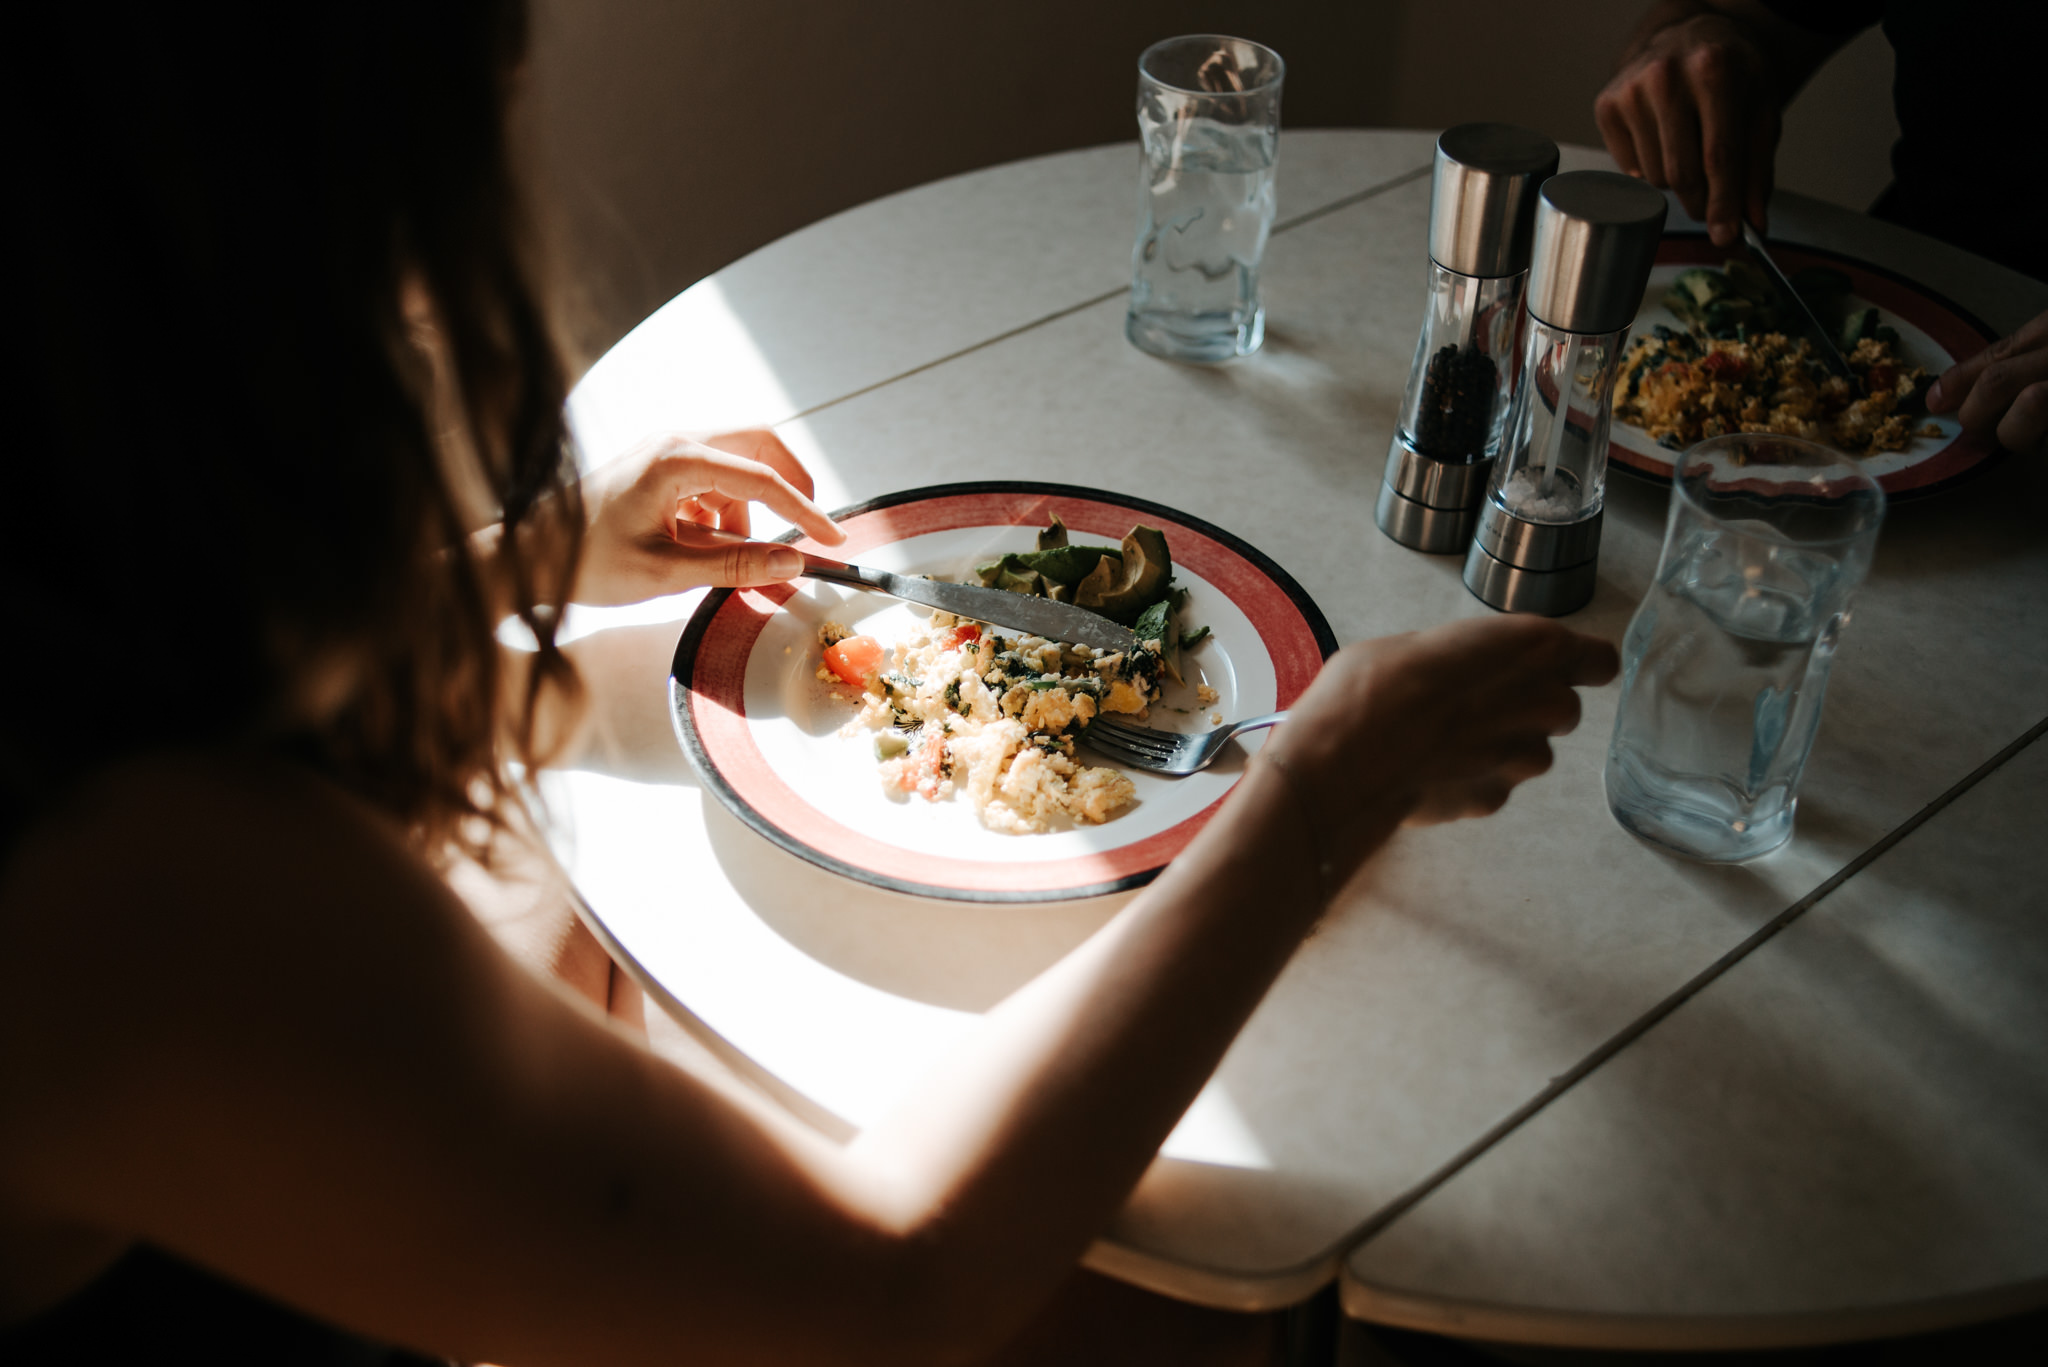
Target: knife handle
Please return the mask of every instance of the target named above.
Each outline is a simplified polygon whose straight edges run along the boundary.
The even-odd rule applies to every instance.
[[[887,591],[886,583],[888,573],[805,553],[803,576],[852,586]]]

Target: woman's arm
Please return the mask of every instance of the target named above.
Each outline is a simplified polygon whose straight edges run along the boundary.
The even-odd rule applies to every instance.
[[[1576,723],[1574,686],[1612,675],[1613,649],[1532,619],[1490,619],[1347,651],[1329,666],[1262,760],[1183,859],[1087,944],[986,1016],[969,1048],[886,1121],[841,1149],[739,1088],[667,1067],[584,1006],[515,968],[382,820],[310,778],[255,762],[184,758],[129,768],[45,823],[13,855],[0,899],[0,1086],[11,1113],[0,1135],[0,1189],[8,1200],[160,1243],[285,1300],[369,1333],[465,1357],[533,1363],[674,1359],[907,1363],[961,1360],[1001,1342],[1055,1284],[1129,1189],[1336,884],[1403,819],[1489,809],[1549,761],[1545,738]],[[97,1010],[75,1010],[77,973],[95,979]],[[1402,778],[1360,791],[1363,774]]]

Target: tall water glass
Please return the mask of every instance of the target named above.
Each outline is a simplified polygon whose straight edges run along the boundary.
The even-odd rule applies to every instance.
[[[1815,443],[1767,434],[1734,434],[1704,441],[1685,452],[1676,469],[1666,537],[1655,580],[1624,638],[1622,694],[1604,779],[1610,807],[1625,829],[1681,855],[1710,862],[1738,862],[1765,854],[1790,839],[1801,776],[1816,734],[1828,677],[1855,591],[1865,576],[1885,509],[1884,493],[1850,456]]]
[[[1252,41],[1217,35],[1194,35],[1163,40],[1140,55],[1137,113],[1142,142],[1138,221],[1126,334],[1135,345],[1157,357],[1214,363],[1254,352],[1263,340],[1264,314],[1259,295],[1259,270],[1275,211],[1274,184],[1284,63],[1276,53]]]

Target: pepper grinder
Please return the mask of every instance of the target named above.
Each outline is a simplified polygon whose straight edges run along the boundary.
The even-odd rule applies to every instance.
[[[1642,300],[1665,223],[1666,198],[1642,181],[1612,172],[1582,171],[1553,176],[1538,192],[1524,349],[1498,458],[1492,468],[1462,577],[1469,590],[1495,609],[1559,616],[1585,606],[1595,589],[1613,392],[1629,331]]]
[[[1384,533],[1402,545],[1432,553],[1462,552],[1470,539],[1514,384],[1517,335],[1523,312],[1537,187],[1558,167],[1558,147],[1542,134],[1503,123],[1473,123],[1450,128],[1438,138],[1434,160],[1429,246],[1430,268],[1424,319],[1376,507],[1376,523]]]

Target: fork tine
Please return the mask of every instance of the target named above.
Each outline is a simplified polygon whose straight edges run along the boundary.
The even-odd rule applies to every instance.
[[[1100,735],[1126,748],[1165,757],[1174,753],[1183,742],[1178,736],[1113,722],[1097,720],[1090,725],[1087,735]]]
[[[1096,749],[1118,754],[1149,755],[1154,751],[1135,745],[1128,739],[1118,733],[1091,726],[1079,733],[1077,740]]]
[[[1125,722],[1099,715],[1089,723],[1091,728],[1096,728],[1134,742],[1155,741],[1170,742],[1176,738],[1170,733],[1161,732],[1132,723]]]

